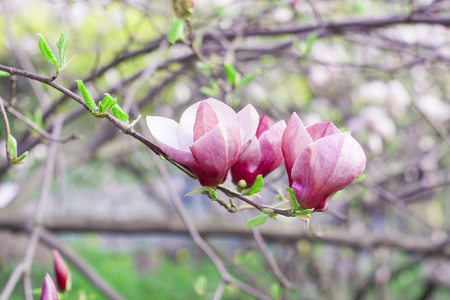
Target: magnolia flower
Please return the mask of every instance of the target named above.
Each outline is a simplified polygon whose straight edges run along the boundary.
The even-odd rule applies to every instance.
[[[202,186],[215,186],[225,181],[229,170],[236,161],[240,152],[249,146],[250,139],[254,136],[259,123],[259,115],[253,106],[248,105],[236,114],[229,106],[213,98],[209,98],[191,105],[182,115],[179,124],[173,120],[167,118],[155,116],[147,116],[147,124],[152,135],[161,149],[175,161],[189,167],[197,177]]]
[[[264,177],[278,167],[283,161],[283,155],[281,149],[281,138],[287,124],[283,121],[280,121],[276,123],[271,119],[265,115],[260,118],[259,125],[257,129],[256,136],[252,139],[248,148],[240,154],[236,162],[231,169],[232,180],[236,185],[240,180],[244,180],[247,186],[251,186],[259,173]]]
[[[64,260],[61,256],[57,250],[53,250],[54,270],[55,272],[56,282],[59,290],[63,292],[65,291],[69,291],[71,288],[71,277],[70,272]]]
[[[59,300],[59,298],[57,290],[55,285],[51,277],[48,273],[46,273],[43,286],[42,285],[42,290],[40,300]]]
[[[283,152],[289,179],[289,185],[293,190],[299,205],[305,209],[313,208],[317,211],[326,211],[330,201],[337,191],[342,190],[361,175],[365,169],[366,159],[363,149],[357,141],[347,132],[342,132],[331,122],[318,123],[305,127],[297,115],[293,113],[289,120],[281,142],[281,147]]]

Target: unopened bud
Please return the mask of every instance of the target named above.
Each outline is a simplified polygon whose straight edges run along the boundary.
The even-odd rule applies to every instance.
[[[60,291],[63,292],[69,291],[71,288],[71,275],[69,270],[64,260],[61,256],[57,250],[53,250],[54,269],[57,286]]]
[[[243,179],[242,179],[238,181],[238,186],[242,188],[246,188],[247,186],[247,184],[245,180]]]
[[[44,282],[42,288],[40,299],[41,300],[59,300],[58,292],[57,291],[56,287],[50,275],[47,273],[45,276]]]
[[[172,8],[174,13],[177,18],[184,19],[188,18],[192,13],[193,11],[194,2],[190,0],[172,0]]]
[[[270,214],[274,213],[274,210],[269,208],[266,208],[262,209],[262,212],[266,214]]]

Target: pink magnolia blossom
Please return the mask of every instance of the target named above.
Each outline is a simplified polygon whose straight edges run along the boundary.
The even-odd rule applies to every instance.
[[[174,160],[189,167],[197,177],[202,186],[215,186],[225,181],[229,170],[235,162],[241,150],[249,146],[249,142],[254,135],[258,126],[259,115],[253,106],[248,105],[237,113],[230,107],[214,98],[210,98],[193,104],[182,115],[179,123],[167,118],[155,116],[147,116],[147,124],[159,147]]]
[[[314,208],[314,211],[326,211],[330,201],[337,191],[342,190],[361,175],[365,169],[366,159],[363,149],[357,141],[347,132],[341,132],[332,122],[315,124],[305,127],[297,115],[293,113],[288,122],[287,127],[283,135],[281,144],[289,180],[289,185],[293,190],[299,204],[304,209]]]
[[[54,269],[55,273],[56,282],[59,290],[63,292],[67,290],[67,291],[71,289],[71,279],[70,272],[64,260],[61,256],[57,250],[53,250]]]
[[[59,298],[57,290],[55,285],[51,277],[48,273],[46,273],[43,286],[42,285],[42,290],[40,300],[59,300]]]
[[[266,115],[263,115],[260,119],[256,135],[251,141],[249,146],[246,150],[241,152],[236,162],[231,169],[232,181],[237,184],[241,180],[245,180],[247,186],[251,186],[259,173],[264,177],[278,167],[283,161],[283,154],[281,150],[281,138],[286,127],[286,124],[283,120],[276,123]]]

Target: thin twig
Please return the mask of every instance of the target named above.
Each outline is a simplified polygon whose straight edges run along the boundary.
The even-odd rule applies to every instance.
[[[168,47],[169,43],[167,39],[163,39],[157,51],[156,52],[152,61],[149,65],[140,75],[127,90],[123,106],[123,110],[127,112],[129,111],[135,94],[138,89],[148,80],[153,73],[157,70],[161,60]]]
[[[11,84],[11,104],[14,106],[17,100],[16,93],[17,81],[17,77],[16,75],[12,75],[10,78]]]
[[[273,273],[281,283],[284,287],[292,291],[295,287],[284,274],[279,267],[276,261],[273,256],[270,252],[258,228],[251,228],[251,230],[255,240],[257,243],[260,249],[267,261]]]
[[[178,163],[174,161],[157,146],[147,139],[138,133],[129,125],[122,122],[113,116],[108,113],[105,118],[109,121],[124,133],[132,136],[143,143],[149,148],[156,154],[162,157],[170,162],[187,174],[192,178],[196,178],[192,171],[188,167]],[[41,82],[50,86],[68,96],[79,103],[81,105],[88,111],[90,111],[83,98],[79,96],[70,90],[54,82],[49,78],[40,76],[29,72],[13,68],[6,66],[0,64],[0,70],[13,74],[21,76],[35,80]]]
[[[79,139],[81,137],[76,134],[73,134],[65,138],[60,138],[53,135],[44,130],[35,123],[22,114],[10,105],[6,103],[6,107],[5,107],[7,111],[23,122],[32,129],[39,133],[41,136],[49,140],[58,143],[62,143],[60,144],[66,143],[75,139]]]
[[[380,198],[385,200],[389,203],[396,207],[401,209],[402,212],[406,212],[410,216],[415,219],[420,223],[424,225],[432,230],[439,230],[443,232],[444,230],[432,223],[427,219],[420,214],[411,209],[400,199],[393,194],[379,186],[380,185],[371,184],[366,181],[361,183],[370,190],[374,191]]]
[[[8,118],[6,113],[5,108],[3,104],[3,99],[0,95],[0,113],[2,116],[4,123],[5,128],[6,148],[6,152],[8,161],[10,161],[12,157],[11,153],[9,152],[8,143],[10,135],[10,130]]]
[[[217,189],[221,191],[230,197],[237,198],[252,206],[258,210],[261,211],[268,210],[272,212],[270,213],[274,213],[290,217],[292,216],[293,209],[279,209],[263,205],[258,204],[245,197],[238,193],[228,189],[222,186],[217,186]]]
[[[226,284],[227,283],[223,280],[221,280],[218,285],[215,291],[213,296],[213,300],[218,300],[222,299],[222,296],[225,290]]]

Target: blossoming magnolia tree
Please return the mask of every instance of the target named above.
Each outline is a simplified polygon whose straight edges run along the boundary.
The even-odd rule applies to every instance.
[[[248,294],[257,299],[362,299],[373,292],[381,299],[404,297],[425,300],[436,287],[450,286],[443,278],[448,257],[448,236],[444,211],[448,178],[448,135],[450,78],[447,73],[450,18],[447,1],[358,1],[353,3],[338,1],[190,1],[71,1],[24,0],[0,2],[0,24],[5,24],[5,49],[0,47],[0,114],[2,119],[0,163],[0,241],[9,241],[0,251],[0,300],[14,299],[18,293],[16,286],[23,278],[23,298],[29,300],[38,295],[42,300],[95,298],[83,284],[88,281],[108,299],[176,299],[180,298],[244,299]],[[215,268],[214,272],[195,270],[191,276],[182,264],[186,253],[163,242],[146,248],[164,248],[169,259],[178,261],[166,277],[177,286],[165,286],[147,274],[162,270],[163,258],[137,253],[126,270],[115,265],[100,273],[94,269],[109,266],[106,253],[99,253],[92,266],[56,235],[66,232],[152,233],[189,234]],[[226,246],[203,238],[224,234],[253,240],[255,245]],[[19,255],[17,264],[3,266],[4,252]],[[18,232],[29,236],[25,244],[16,246]],[[259,270],[251,270],[258,258]],[[40,263],[44,271],[31,268]],[[181,285],[188,276],[188,287]],[[53,25],[42,25],[44,19]]]

